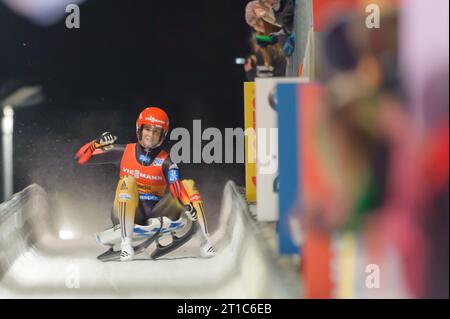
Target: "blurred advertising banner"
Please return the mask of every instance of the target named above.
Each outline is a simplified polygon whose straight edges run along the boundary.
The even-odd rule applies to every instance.
[[[300,154],[298,132],[299,127],[298,116],[298,106],[300,98],[302,84],[294,83],[282,83],[277,85],[277,101],[279,136],[279,182],[280,186],[279,193],[279,221],[278,226],[279,254],[298,254],[301,240],[301,233],[299,221],[293,213],[299,204],[298,198],[299,186],[299,162]]]
[[[279,186],[278,173],[278,144],[279,140],[278,133],[277,105],[276,96],[276,88],[278,83],[294,83],[305,82],[307,79],[295,78],[256,78],[256,127],[257,145],[256,182],[257,204],[257,217],[258,221],[278,221],[278,190]]]
[[[275,89],[278,78],[257,78],[255,91],[256,95],[256,126],[257,148],[257,161],[256,165],[257,173],[256,182],[257,204],[257,221],[278,221],[278,135],[277,118],[275,100]]]
[[[246,186],[246,198],[248,202],[252,203],[256,202],[256,135],[255,130],[256,126],[255,113],[255,82],[244,82],[244,117],[245,135],[245,164]]]

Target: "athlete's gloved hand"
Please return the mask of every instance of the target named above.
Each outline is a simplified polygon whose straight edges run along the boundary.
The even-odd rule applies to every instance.
[[[198,216],[195,208],[191,202],[190,204],[189,204],[185,206],[186,212],[188,216],[191,220],[192,221],[196,221]]]
[[[106,146],[112,145],[117,139],[118,138],[109,132],[103,132],[95,141],[95,148],[102,148]]]
[[[104,150],[108,148],[113,146],[112,145],[117,139],[117,137],[108,132],[104,132],[101,136],[94,140],[86,144],[76,153],[75,158],[79,164],[83,164],[87,162],[92,156],[95,150],[100,148]]]

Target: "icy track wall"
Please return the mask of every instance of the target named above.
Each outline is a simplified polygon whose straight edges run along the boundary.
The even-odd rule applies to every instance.
[[[219,237],[219,240],[214,240],[219,251],[231,250],[234,261],[234,265],[231,269],[224,267],[222,270],[224,278],[227,272],[235,275],[242,281],[242,285],[247,290],[246,293],[250,298],[299,298],[298,284],[292,282],[292,278],[287,274],[281,268],[275,258],[271,253],[255,221],[251,218],[246,201],[238,191],[234,182],[230,181],[225,185],[221,210],[220,223],[219,228],[214,237]]]
[[[43,188],[36,184],[32,184],[20,192],[13,195],[10,200],[0,204],[0,280],[12,265],[18,256],[20,256],[36,243],[43,235],[49,231],[49,217],[48,215],[49,209],[47,194]]]

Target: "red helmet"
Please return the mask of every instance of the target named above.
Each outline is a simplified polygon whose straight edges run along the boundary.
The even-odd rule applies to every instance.
[[[161,137],[160,142],[157,146],[161,145],[167,135],[169,128],[169,120],[168,116],[165,111],[157,107],[148,107],[140,113],[136,123],[136,132],[138,140],[140,140],[140,133],[143,125],[150,125],[162,128],[162,133]]]

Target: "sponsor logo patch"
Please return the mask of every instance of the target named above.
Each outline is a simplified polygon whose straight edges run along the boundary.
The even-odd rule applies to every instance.
[[[193,202],[201,201],[201,198],[199,194],[195,194],[190,197],[190,201]]]
[[[143,173],[138,170],[131,170],[127,168],[123,168],[123,172],[128,175],[132,175],[133,176],[137,179],[139,179],[139,178],[151,181],[162,181],[163,179],[163,177],[158,175],[150,175]]]
[[[156,166],[161,166],[163,163],[163,159],[157,158],[155,158],[154,162],[153,160],[153,165]]]
[[[146,164],[150,163],[150,159],[149,157],[144,155],[145,154],[141,154],[139,157],[139,161],[142,163]]]
[[[161,197],[155,195],[149,194],[143,194],[139,195],[139,197],[141,200],[160,200]]]
[[[148,116],[150,117],[146,117],[145,120],[147,120],[151,122],[163,124],[164,126],[165,122],[165,121],[160,120],[153,117],[154,116]]]
[[[119,194],[119,199],[126,200],[131,200],[131,195],[127,194]]]
[[[169,183],[171,183],[179,180],[180,176],[179,174],[179,170],[177,169],[172,169],[168,171],[168,177]]]

